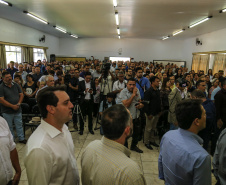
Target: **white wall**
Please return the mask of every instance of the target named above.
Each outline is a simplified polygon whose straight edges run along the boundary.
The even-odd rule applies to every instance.
[[[217,51],[222,51],[226,50],[226,29],[222,29],[220,30],[206,34],[205,34],[185,40],[184,43],[184,52],[183,50],[185,60],[191,60],[192,54],[192,53],[197,52]],[[202,45],[196,46],[196,38],[198,38],[202,41]],[[190,64],[191,66],[191,63]]]
[[[42,46],[48,47],[47,54],[49,60],[49,55],[52,54],[58,53],[59,49],[59,38],[45,33],[29,27],[4,19],[0,18],[0,41],[25,44],[31,45]],[[45,43],[41,42],[39,42],[39,38],[41,38],[44,34],[46,37]]]
[[[179,60],[187,62],[187,67],[190,69],[192,61],[192,53],[196,52],[213,51],[219,51],[226,50],[226,29],[220,30],[192,38],[184,40],[173,40],[169,39],[165,41],[152,39],[134,39],[124,38],[120,39],[116,38],[80,38],[76,39],[72,38],[59,38],[42,32],[5,19],[0,19],[0,41],[19,43],[49,47],[48,51],[47,49],[48,58],[50,54],[55,54],[59,56],[83,57],[90,58],[93,56],[98,59],[102,60],[106,57],[113,56],[129,57],[133,57],[135,61],[169,60]],[[196,38],[202,39],[203,46],[196,46],[195,42]],[[45,34],[46,36],[46,43],[39,42],[39,38]],[[117,52],[122,48],[122,53],[120,56]]]
[[[98,59],[102,60],[106,57],[112,56],[131,57],[136,61],[141,61],[164,60],[184,60],[183,53],[183,47],[184,41],[178,41],[173,40],[165,42],[161,40],[147,39],[131,39],[125,38],[119,39],[115,38],[100,38],[96,39],[92,38],[80,38],[76,39],[60,38],[60,42],[59,55],[62,56],[85,57],[89,59],[93,56]],[[118,52],[121,48],[123,53],[119,56]]]

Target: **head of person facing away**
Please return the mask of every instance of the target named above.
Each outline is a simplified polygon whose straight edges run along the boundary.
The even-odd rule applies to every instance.
[[[191,96],[192,99],[199,99],[205,101],[206,101],[206,97],[203,91],[198,89],[194,89],[196,90],[192,91]]]
[[[175,111],[176,115],[176,118],[178,122],[179,127],[182,129],[187,130],[196,134],[200,131],[204,129],[206,126],[206,114],[205,110],[202,105],[202,101],[198,99],[190,99],[188,100],[184,100],[177,104]]]
[[[113,106],[109,108],[104,111],[102,116],[101,123],[105,137],[111,140],[113,140],[123,145],[124,145],[125,142],[128,137],[132,136],[133,129],[132,131],[133,126],[132,123],[132,118],[130,113],[129,110],[122,105],[120,104],[116,104],[118,105],[113,105]]]
[[[38,93],[37,100],[39,110],[44,120],[48,123],[56,128],[61,131],[64,124],[72,119],[72,113],[73,105],[70,101],[70,99],[68,95],[65,91],[64,87],[60,86],[56,86],[58,87],[47,87],[43,89]]]

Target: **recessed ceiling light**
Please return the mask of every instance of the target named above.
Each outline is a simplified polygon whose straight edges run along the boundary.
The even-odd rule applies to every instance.
[[[117,7],[117,0],[113,0],[113,6],[116,7]]]
[[[161,39],[164,40],[165,40],[169,38],[169,36],[165,36]]]
[[[12,4],[2,0],[0,0],[0,3],[5,5],[12,6]]]
[[[64,29],[57,26],[53,26],[54,28],[64,33],[68,32]]]
[[[45,24],[50,24],[48,22],[41,18],[40,18],[37,16],[33,14],[26,11],[23,11],[24,13],[33,18]]]
[[[189,28],[195,27],[196,26],[210,19],[211,18],[213,17],[211,16],[208,17],[200,21],[193,24],[188,27]]]
[[[183,29],[179,30],[173,33],[173,37],[174,36],[178,34],[181,33],[186,29]]]
[[[118,12],[115,12],[116,25],[118,26],[119,24],[119,19]]]

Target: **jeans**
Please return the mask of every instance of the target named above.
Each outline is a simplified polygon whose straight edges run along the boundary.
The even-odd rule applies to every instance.
[[[14,124],[16,129],[17,135],[19,139],[19,141],[23,141],[25,139],[24,136],[23,128],[22,117],[22,113],[20,112],[18,113],[11,114],[3,113],[2,114],[2,115],[7,122],[9,126],[11,132],[14,138],[15,138],[13,128],[13,122]]]

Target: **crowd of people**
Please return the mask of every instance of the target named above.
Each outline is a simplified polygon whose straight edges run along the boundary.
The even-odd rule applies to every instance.
[[[12,134],[10,138],[11,148],[15,152],[13,137],[15,141],[14,126],[20,143],[27,143],[24,135],[22,119],[22,113],[23,104],[27,104],[31,109],[38,104],[43,119],[40,125],[28,140],[25,163],[27,169],[28,179],[31,184],[47,184],[51,181],[68,184],[79,184],[77,167],[68,163],[65,168],[61,162],[56,169],[52,169],[44,163],[38,161],[34,164],[34,157],[43,155],[43,159],[51,163],[57,163],[57,158],[62,156],[56,146],[64,145],[57,139],[51,142],[51,138],[46,138],[46,133],[53,137],[58,137],[63,132],[65,141],[69,143],[63,151],[69,151],[63,160],[76,161],[72,155],[73,143],[68,134],[68,130],[64,124],[72,119],[74,129],[79,131],[80,136],[84,131],[85,117],[88,117],[88,129],[90,134],[94,134],[93,128],[94,120],[102,118],[100,132],[104,136],[102,140],[89,145],[82,156],[82,180],[84,184],[104,184],[103,182],[114,182],[107,170],[108,162],[114,166],[129,165],[130,169],[122,168],[116,169],[112,175],[120,172],[124,175],[115,179],[120,184],[145,184],[145,180],[137,166],[128,159],[118,157],[123,154],[129,155],[129,149],[136,152],[144,153],[137,145],[142,139],[147,149],[151,150],[155,147],[160,147],[156,139],[157,134],[161,140],[159,162],[159,178],[165,180],[166,184],[211,184],[211,167],[210,154],[214,156],[213,167],[218,183],[226,183],[224,162],[225,158],[223,152],[226,146],[224,138],[226,123],[226,82],[223,69],[214,75],[210,68],[205,75],[203,70],[195,71],[172,63],[165,65],[157,63],[121,61],[115,62],[107,62],[96,60],[88,60],[79,62],[55,61],[50,62],[38,60],[38,62],[18,64],[11,61],[7,69],[0,69],[0,96],[1,114],[6,121]],[[52,177],[61,168],[72,173],[67,176]],[[37,176],[30,167],[36,165],[44,171]],[[127,142],[129,137],[133,137],[130,147]],[[79,107],[81,114],[76,113],[74,107]],[[95,173],[94,167],[100,169],[100,174]],[[49,124],[59,131],[51,131]],[[58,156],[51,156],[55,151],[59,152]],[[107,178],[103,180],[101,174],[106,174]],[[46,148],[45,139],[51,146]],[[106,156],[105,161],[101,161],[101,156]],[[95,161],[96,165],[90,165],[90,161]],[[104,148],[100,154],[97,148]],[[74,179],[70,183],[66,177]],[[111,160],[108,151],[112,151]],[[192,159],[198,163],[189,163]],[[122,144],[128,149],[124,151]],[[175,167],[175,160],[179,168]],[[209,150],[210,140],[212,145]],[[169,160],[172,153],[173,159]],[[62,112],[68,115],[62,116]],[[121,152],[116,151],[117,147]],[[68,113],[64,107],[68,108]],[[37,178],[42,180],[37,182]],[[18,158],[16,153],[15,158]]]

